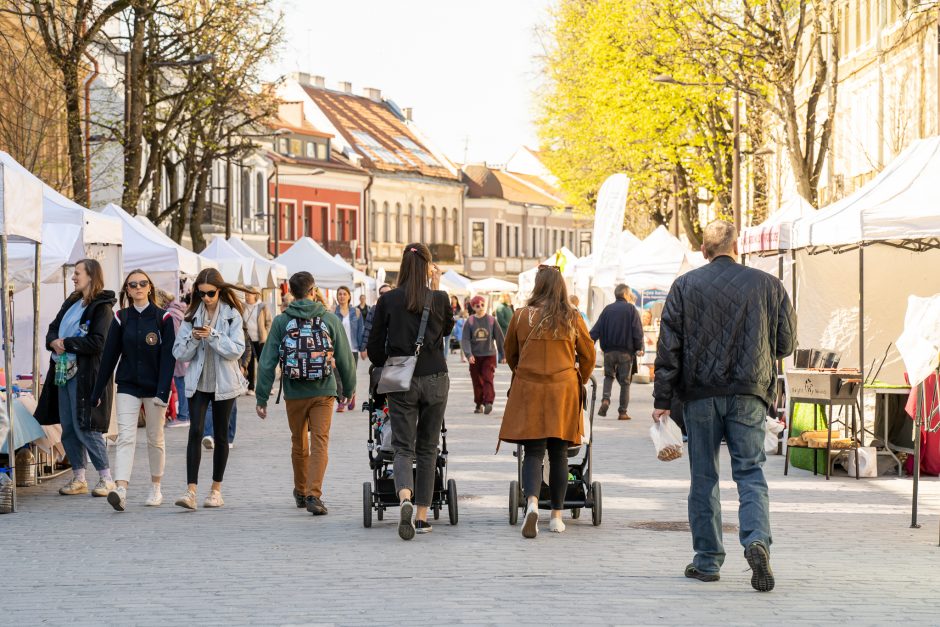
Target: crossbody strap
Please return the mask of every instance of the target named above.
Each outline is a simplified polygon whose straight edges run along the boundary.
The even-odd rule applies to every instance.
[[[419,355],[424,342],[425,335],[432,301],[433,291],[429,289],[423,311],[419,327],[418,336],[416,342],[416,347],[415,356]]]

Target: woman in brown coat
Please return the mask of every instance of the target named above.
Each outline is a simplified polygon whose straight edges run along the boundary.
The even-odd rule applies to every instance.
[[[505,342],[505,357],[514,375],[500,432],[500,441],[523,444],[523,487],[527,502],[522,533],[524,537],[535,538],[538,528],[538,503],[542,477],[542,462],[547,448],[550,462],[549,482],[552,509],[550,531],[563,532],[562,510],[568,481],[567,448],[581,443],[583,432],[582,386],[594,370],[595,350],[587,328],[577,310],[570,305],[564,280],[556,266],[540,266],[533,291],[526,307],[516,311],[509,325]]]

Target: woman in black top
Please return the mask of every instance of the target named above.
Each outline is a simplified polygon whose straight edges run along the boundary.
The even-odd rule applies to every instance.
[[[175,337],[174,322],[170,313],[155,306],[154,283],[143,270],[135,269],[128,274],[122,287],[120,298],[122,309],[115,313],[108,335],[91,401],[93,406],[98,404],[102,392],[117,366],[116,382],[118,387],[116,400],[118,435],[115,458],[115,488],[108,493],[108,502],[116,511],[125,511],[127,491],[135,456],[139,412],[144,410],[151,478],[151,489],[145,504],[154,508],[162,503],[161,479],[164,473],[165,459],[164,424],[176,360],[172,353]]]
[[[393,434],[395,483],[402,504],[399,525],[399,536],[408,541],[417,533],[431,532],[431,525],[426,521],[433,494],[437,450],[449,389],[449,379],[442,339],[453,329],[453,319],[447,294],[439,290],[440,270],[432,261],[429,249],[424,244],[414,243],[405,247],[399,273],[398,287],[382,296],[375,307],[367,348],[370,360],[376,366],[382,366],[388,357],[413,355],[425,304],[430,300],[430,310],[423,345],[419,354],[409,390],[387,394]],[[412,472],[412,459],[416,459],[416,478]]]

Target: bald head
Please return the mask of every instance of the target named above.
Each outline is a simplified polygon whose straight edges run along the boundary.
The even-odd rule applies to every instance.
[[[724,220],[719,219],[712,222],[706,226],[703,232],[703,239],[702,250],[703,254],[708,261],[712,260],[719,256],[726,255],[736,259],[737,253],[737,233],[734,225]]]

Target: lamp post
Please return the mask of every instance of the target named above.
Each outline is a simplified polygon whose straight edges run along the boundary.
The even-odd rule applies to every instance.
[[[653,81],[659,83],[695,87],[716,87],[722,89],[734,89],[733,108],[732,180],[731,201],[735,229],[740,233],[742,227],[741,204],[741,180],[740,164],[741,158],[740,135],[740,89],[727,83],[700,83],[679,81],[669,75],[660,74],[653,77]]]

